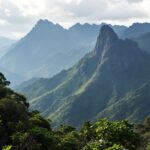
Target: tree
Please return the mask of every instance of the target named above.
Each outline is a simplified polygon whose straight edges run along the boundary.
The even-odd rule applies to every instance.
[[[90,144],[90,145],[97,146],[92,148],[101,149],[106,149],[113,146],[114,144],[118,144],[127,149],[134,150],[137,148],[138,144],[140,139],[138,134],[134,132],[133,127],[133,125],[129,124],[128,121],[125,120],[121,121],[117,121],[113,122],[109,121],[106,119],[101,119],[101,120],[97,122],[93,125],[89,126],[89,124],[82,128],[82,134],[83,132],[85,136],[88,137],[89,141],[85,147],[89,147],[89,142]],[[91,134],[91,138],[90,140],[90,136]],[[95,137],[94,135],[95,133]],[[90,148],[88,149],[90,150]]]
[[[7,80],[3,74],[1,72],[0,74],[0,88],[2,88],[7,86],[11,83],[8,81]]]
[[[8,145],[6,146],[5,146],[1,149],[4,150],[12,150],[12,145]]]

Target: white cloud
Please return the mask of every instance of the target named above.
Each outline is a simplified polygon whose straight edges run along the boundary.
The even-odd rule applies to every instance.
[[[0,0],[0,36],[3,35],[13,37],[19,37],[23,35],[29,31],[36,22],[38,20],[42,18],[44,19],[46,18],[51,21],[63,24],[64,26],[68,26],[74,23],[79,22],[83,23],[86,22],[94,23],[105,22],[121,24],[128,24],[137,21],[139,22],[150,21],[150,10],[149,8],[150,4],[149,0],[23,0]]]
[[[134,3],[141,2],[144,0],[126,0],[130,3]]]

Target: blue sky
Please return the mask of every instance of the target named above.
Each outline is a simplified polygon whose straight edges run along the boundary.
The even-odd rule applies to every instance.
[[[78,22],[83,23],[87,22],[92,23],[99,23],[103,22],[115,24],[122,24],[129,25],[135,22],[150,22],[150,0],[0,0],[0,36],[4,36],[12,38],[19,38],[25,35],[34,25],[39,19],[47,19],[55,23],[58,23],[62,25],[67,28],[72,25]]]

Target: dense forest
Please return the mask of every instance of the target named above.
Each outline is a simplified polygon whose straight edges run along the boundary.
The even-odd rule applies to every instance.
[[[5,150],[134,150],[138,149],[142,150],[150,150],[150,143],[149,145],[150,138],[150,120],[148,117],[142,125],[132,125],[126,120],[112,122],[105,119],[100,119],[93,123],[89,122],[85,122],[80,129],[77,129],[68,125],[61,125],[56,129],[51,127],[51,121],[45,119],[40,115],[38,111],[32,111],[32,112],[28,110],[29,105],[27,102],[25,97],[15,92],[8,87],[10,83],[1,72],[0,75],[0,149]]]

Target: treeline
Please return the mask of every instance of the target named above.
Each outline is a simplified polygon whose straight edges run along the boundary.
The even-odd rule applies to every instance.
[[[125,120],[112,122],[106,119],[102,119],[93,124],[89,122],[85,122],[83,126],[78,131],[73,127],[66,125],[60,125],[60,127],[56,129],[51,129],[51,122],[41,117],[38,111],[34,111],[30,112],[28,110],[29,105],[27,102],[25,97],[11,90],[8,86],[10,82],[6,80],[6,79],[2,73],[0,73],[0,149],[5,150],[137,150],[135,149],[144,150],[150,150],[150,143],[149,145],[150,137],[150,118],[146,119],[143,125],[134,126]]]

